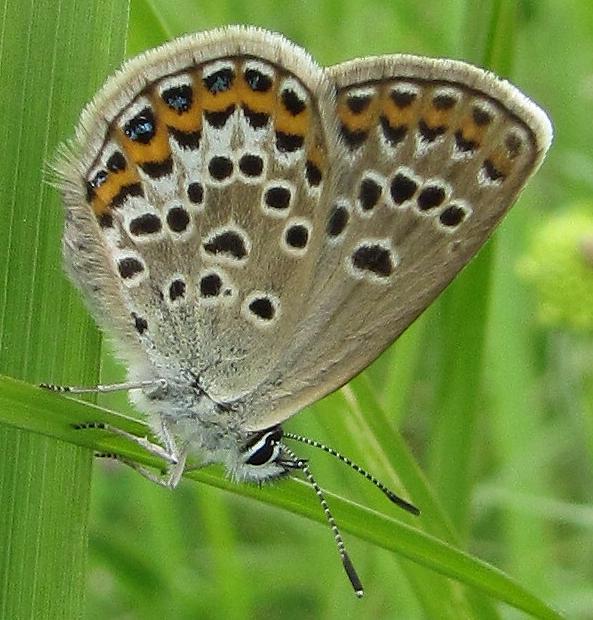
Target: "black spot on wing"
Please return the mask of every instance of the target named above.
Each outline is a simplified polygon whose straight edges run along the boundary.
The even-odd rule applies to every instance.
[[[310,186],[315,187],[319,186],[322,180],[322,173],[319,167],[315,163],[310,160],[307,160],[305,168],[305,174],[307,181]]]
[[[162,98],[169,108],[180,114],[186,112],[191,108],[193,99],[193,91],[190,85],[184,84],[183,85],[175,86],[163,91],[161,95]]]
[[[98,216],[99,225],[103,228],[112,228],[114,224],[113,219],[113,217],[111,213],[107,211],[102,213]]]
[[[119,151],[115,151],[109,158],[106,163],[106,166],[110,172],[116,173],[125,170],[127,166],[126,160],[123,154]]]
[[[144,196],[144,192],[141,183],[132,183],[121,187],[118,193],[112,200],[110,204],[111,208],[119,208],[123,206],[126,200],[130,197],[140,197]]]
[[[422,189],[417,198],[417,202],[418,206],[421,211],[426,211],[441,205],[445,199],[445,191],[443,187],[436,185],[428,185]]]
[[[455,133],[455,144],[457,149],[462,152],[470,152],[474,151],[478,147],[478,143],[474,140],[465,138],[461,130],[457,130]]]
[[[196,150],[199,148],[201,137],[201,131],[183,131],[173,127],[168,126],[169,133],[180,147],[185,150]]]
[[[146,107],[142,110],[131,119],[125,123],[123,130],[130,140],[143,144],[147,144],[151,141],[155,134],[156,129],[155,118],[153,112],[150,107]]]
[[[205,111],[204,115],[208,123],[213,127],[219,129],[223,128],[230,117],[234,113],[236,105],[232,104],[223,110],[219,111]]]
[[[276,148],[281,152],[293,152],[302,148],[304,143],[304,136],[298,134],[294,134],[276,131]]]
[[[190,221],[190,214],[181,206],[172,206],[167,213],[167,223],[170,229],[175,232],[180,233],[184,231],[188,228]]]
[[[250,126],[254,129],[260,129],[264,127],[269,123],[270,119],[270,114],[263,112],[257,112],[248,107],[247,105],[243,104],[242,107],[242,111]]]
[[[402,204],[413,197],[418,188],[416,181],[401,172],[395,175],[392,181],[390,189],[391,196],[395,204],[398,205]]]
[[[269,321],[273,319],[275,315],[275,310],[274,306],[270,300],[266,297],[260,297],[255,299],[250,302],[248,307],[251,312],[258,317],[263,320]]]
[[[292,89],[287,89],[282,91],[281,96],[281,100],[284,107],[292,116],[296,116],[302,112],[306,109],[306,102],[299,97]]]
[[[368,137],[368,131],[362,130],[350,130],[346,125],[342,124],[340,128],[340,134],[341,138],[346,145],[352,150],[359,148],[365,142]]]
[[[488,178],[490,180],[494,182],[505,180],[506,176],[501,170],[497,168],[494,162],[490,159],[485,159],[482,166],[482,169]]]
[[[233,164],[232,160],[224,156],[215,156],[209,161],[208,168],[211,177],[216,180],[221,181],[231,176],[233,172]]]
[[[185,297],[186,289],[186,284],[184,280],[180,279],[175,279],[170,283],[168,294],[169,294],[169,298],[172,302]]]
[[[411,91],[394,89],[390,93],[390,97],[395,106],[400,109],[404,109],[410,106],[414,102],[417,97],[416,93]]]
[[[382,188],[376,181],[376,180],[370,177],[365,177],[362,181],[359,188],[359,197],[360,205],[363,211],[371,211],[377,204],[380,198],[382,192]]]
[[[288,188],[281,186],[274,186],[267,189],[264,195],[264,200],[267,207],[278,210],[284,210],[288,208],[290,204],[291,192]]]
[[[258,70],[253,68],[247,68],[244,74],[244,77],[251,90],[255,92],[268,92],[272,86],[273,82],[271,78]]]
[[[386,141],[393,147],[402,142],[405,137],[409,126],[402,124],[393,127],[389,122],[388,118],[384,115],[381,115],[379,120],[380,122],[381,129]]]
[[[209,253],[215,255],[225,255],[236,260],[241,260],[247,257],[248,252],[245,241],[240,234],[233,230],[228,230],[216,234],[203,244],[204,250]]]
[[[264,163],[263,159],[260,156],[251,154],[245,154],[240,158],[239,163],[239,168],[244,175],[250,177],[257,177],[261,175],[263,171]]]
[[[201,183],[197,182],[193,182],[188,185],[187,190],[187,194],[190,201],[194,204],[201,204],[203,201],[204,193],[204,189]]]
[[[432,101],[434,108],[438,110],[448,110],[452,108],[457,103],[457,99],[453,95],[444,93],[439,94],[435,95]]]
[[[445,226],[452,228],[457,226],[465,219],[467,215],[466,211],[462,208],[456,205],[451,205],[446,208],[442,212],[439,217],[440,222]]]
[[[223,92],[229,90],[232,86],[235,75],[231,67],[226,67],[207,75],[209,76],[203,78],[204,86],[213,94]]]
[[[369,94],[367,95],[349,95],[346,100],[346,104],[351,112],[354,114],[360,114],[366,110],[370,104],[373,97]]]
[[[418,124],[418,130],[421,137],[425,142],[433,142],[439,137],[445,133],[447,129],[445,125],[429,126],[422,118]]]
[[[161,231],[162,227],[162,223],[160,219],[156,214],[150,213],[145,213],[131,220],[129,226],[131,234],[138,237],[157,233]]]
[[[309,238],[309,231],[307,227],[301,224],[296,224],[289,227],[286,231],[285,236],[285,240],[288,246],[297,249],[304,249],[307,245]]]
[[[129,279],[135,276],[135,275],[144,271],[144,267],[141,262],[137,259],[133,257],[126,257],[118,260],[117,264],[120,275],[123,279]]]
[[[141,336],[148,328],[148,324],[146,320],[142,317],[141,317],[136,313],[132,311],[131,315],[134,321],[134,327]]]
[[[173,161],[171,157],[168,157],[161,161],[150,161],[139,164],[144,173],[152,178],[157,179],[171,174],[173,170]]]
[[[215,273],[211,273],[202,277],[199,284],[200,294],[203,297],[215,297],[219,295],[221,291],[222,287],[222,281],[219,275]]]
[[[329,217],[326,228],[327,236],[334,237],[340,236],[345,229],[349,220],[349,214],[347,209],[341,205],[334,205]]]
[[[492,122],[493,118],[492,114],[488,111],[483,108],[479,107],[474,107],[472,110],[472,116],[474,123],[478,126],[486,126]]]
[[[389,276],[393,272],[394,268],[391,252],[380,245],[370,244],[365,244],[356,249],[351,256],[352,263],[355,268],[362,271],[368,271],[380,277],[385,278]]]

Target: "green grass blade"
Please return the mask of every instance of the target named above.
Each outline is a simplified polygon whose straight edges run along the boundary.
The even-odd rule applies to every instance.
[[[279,5],[275,0],[132,0],[127,56],[179,34],[234,23],[251,23],[282,32],[308,49],[323,65],[367,54],[406,52],[464,58],[516,78],[517,84],[553,114],[558,136],[548,161],[489,246],[449,293],[358,381],[289,421],[290,430],[320,439],[348,455],[423,508],[422,518],[414,519],[388,505],[378,491],[323,454],[305,454],[323,488],[347,489],[352,502],[328,495],[340,526],[365,538],[345,537],[367,591],[362,603],[350,595],[315,497],[307,486],[291,481],[261,490],[232,485],[215,470],[198,472],[210,486],[185,483],[173,495],[105,458],[94,469],[90,526],[89,620],[123,616],[133,606],[138,617],[287,617],[468,618],[516,617],[517,613],[498,604],[503,599],[537,617],[556,617],[542,599],[564,608],[569,618],[589,618],[591,601],[588,513],[579,513],[591,498],[591,365],[588,338],[554,334],[536,325],[534,298],[514,276],[515,263],[532,229],[547,212],[569,201],[589,199],[592,186],[588,154],[593,132],[588,117],[593,31],[589,1],[574,0],[571,12],[550,2],[504,0],[399,2],[344,0],[302,0]],[[5,3],[0,10],[0,136],[6,146],[0,165],[0,274],[0,373],[28,380],[91,384],[96,381],[99,339],[62,280],[59,256],[59,208],[45,199],[55,195],[23,171],[38,169],[58,138],[68,134],[80,105],[118,63],[105,61],[125,22],[118,1],[99,18],[87,9],[70,14],[67,3],[34,3],[45,28],[36,24],[31,2]],[[116,450],[142,462],[158,464],[129,444],[99,431],[73,431],[70,422],[103,419],[141,435],[145,425],[21,384],[0,380],[0,617],[31,617],[32,609],[50,612],[66,599],[57,615],[81,616],[84,593],[82,573],[76,577],[55,562],[82,565],[85,528],[75,529],[57,556],[51,514],[62,510],[65,522],[87,523],[90,449]],[[67,47],[66,72],[52,83],[56,43],[68,40],[55,26],[61,19],[80,32],[90,56]],[[110,409],[131,413],[125,392],[98,399]],[[48,530],[51,560],[35,536]],[[501,575],[476,557],[486,558],[522,584]],[[58,487],[79,513],[75,518],[55,491]],[[102,382],[122,378],[110,363]],[[30,536],[31,544],[18,543],[18,528]],[[51,313],[36,309],[50,295]],[[457,548],[471,549],[475,557],[458,554]],[[310,525],[298,515],[305,514],[319,524]],[[56,98],[66,106],[55,114]],[[35,513],[51,515],[41,522]],[[449,353],[438,358],[439,346]]]
[[[328,492],[327,496],[341,528],[370,543],[397,553],[444,575],[456,579],[542,619],[559,619],[560,615],[499,570],[389,515],[352,502]],[[0,422],[15,425],[22,429],[38,432],[103,452],[115,452],[142,464],[157,466],[158,461],[130,442],[100,430],[76,430],[71,423],[95,421],[104,422],[144,436],[148,431],[141,423],[88,403],[58,396],[5,377],[0,377]],[[309,486],[300,480],[287,480],[281,489],[234,484],[225,478],[217,467],[189,472],[187,477],[228,491],[280,507],[313,520],[324,522],[324,516]]]
[[[91,382],[97,377],[98,334],[62,276],[60,252],[61,209],[54,193],[41,179],[57,142],[70,133],[81,105],[89,98],[104,72],[111,69],[122,55],[127,12],[125,3],[115,0],[87,3],[83,9],[76,0],[3,2],[0,8],[0,137],[3,150],[0,166],[0,362],[2,372],[32,381],[59,380],[65,376]],[[0,618],[82,618],[84,607],[90,483],[92,458],[89,450],[0,425]]]

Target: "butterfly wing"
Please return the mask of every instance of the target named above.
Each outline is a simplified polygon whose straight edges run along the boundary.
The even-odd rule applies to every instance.
[[[437,296],[484,243],[541,162],[550,144],[552,132],[547,116],[512,85],[466,63],[406,56],[387,56],[350,62],[327,69],[335,90],[332,117],[324,124],[335,130],[338,144],[330,163],[334,192],[320,207],[324,214],[322,235],[305,310],[294,331],[293,339],[266,383],[254,394],[252,429],[261,429],[278,423],[347,382],[375,359]]]
[[[511,86],[463,63],[399,56],[365,59],[321,70],[304,51],[277,35],[251,28],[232,27],[183,38],[134,59],[106,84],[83,114],[76,138],[58,165],[67,213],[64,242],[67,267],[102,325],[119,346],[133,378],[190,378],[215,401],[235,401],[248,428],[259,429],[279,422],[343,384],[380,354],[427,306],[481,246],[541,160],[550,142],[551,130],[546,115]]]
[[[280,36],[252,28],[232,27],[179,39],[131,61],[107,83],[83,114],[76,139],[57,167],[68,214],[64,238],[66,263],[76,283],[83,290],[98,321],[113,338],[136,379],[193,377],[198,386],[215,401],[235,401],[263,383],[280,361],[307,302],[318,252],[309,251],[317,223],[330,150],[322,118],[330,118],[332,83],[306,52]]]

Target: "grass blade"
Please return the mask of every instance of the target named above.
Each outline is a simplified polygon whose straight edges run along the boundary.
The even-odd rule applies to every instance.
[[[368,508],[327,492],[328,499],[341,528],[368,542],[397,553],[444,575],[461,581],[529,613],[535,617],[549,620],[561,618],[559,614],[499,570],[387,514]],[[72,426],[73,422],[104,422],[139,435],[146,435],[149,431],[143,424],[91,404],[62,397],[5,377],[0,377],[0,422],[16,425],[20,428],[41,433],[103,452],[115,452],[142,464],[162,466],[157,460],[126,440],[100,430],[77,430]],[[280,507],[318,522],[324,522],[324,516],[309,486],[301,480],[288,480],[281,488],[263,487],[236,484],[226,479],[218,467],[188,472],[187,477],[237,494]]]
[[[99,337],[62,276],[60,252],[61,213],[54,191],[42,182],[43,171],[56,145],[70,131],[80,106],[88,99],[103,72],[110,69],[122,55],[127,11],[126,4],[116,0],[86,3],[84,11],[76,0],[4,2],[0,10],[0,137],[4,149],[0,164],[0,283],[0,366],[2,372],[34,381],[59,379],[67,375],[88,382],[97,379]],[[77,618],[83,615],[85,593],[86,551],[92,458],[89,450],[3,425],[0,429],[0,618]]]

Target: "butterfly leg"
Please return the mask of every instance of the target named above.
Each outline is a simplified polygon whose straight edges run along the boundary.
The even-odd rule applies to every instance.
[[[177,448],[169,434],[167,433],[164,438],[165,447],[153,442],[146,436],[141,437],[128,432],[116,427],[106,424],[103,428],[119,436],[123,437],[141,447],[154,456],[160,457],[172,466],[179,464],[180,459]]]
[[[162,474],[156,474],[151,470],[131,460],[112,453],[101,453],[96,456],[113,458],[127,465],[137,471],[144,477],[161,486],[174,489],[178,484],[184,472],[186,459],[186,449],[180,452],[165,420],[161,419],[160,423],[159,434],[163,442],[164,446],[152,441],[146,436],[138,436],[117,427],[104,423],[77,424],[73,426],[78,430],[89,429],[101,429],[121,437],[141,447],[151,455],[159,457],[167,462],[167,470]]]
[[[100,429],[124,438],[141,447],[154,456],[161,458],[171,465],[175,465],[179,462],[179,458],[175,444],[168,432],[164,437],[165,447],[153,442],[146,436],[140,437],[129,432],[106,423],[84,423],[72,425],[76,430],[95,429]]]
[[[39,384],[39,387],[53,392],[74,394],[95,393],[107,393],[119,391],[127,391],[137,389],[149,388],[151,387],[165,389],[167,385],[166,379],[150,379],[150,380],[109,384],[101,384],[89,387],[69,386],[43,383]]]
[[[173,489],[177,487],[185,470],[186,453],[181,454],[177,463],[170,465],[164,473],[159,474],[133,461],[114,453],[95,453],[96,458],[110,458],[118,461],[134,470],[142,476],[152,482],[168,489]]]
[[[136,471],[145,478],[158,485],[169,489],[173,489],[177,487],[185,470],[186,454],[184,451],[179,457],[178,462],[169,466],[165,472],[159,475],[151,470],[132,461],[123,460],[121,461]]]
[[[139,472],[143,476],[161,486],[172,489],[177,487],[185,470],[187,455],[187,451],[185,448],[180,452],[178,447],[166,421],[161,417],[160,424],[160,435],[164,444],[164,448],[158,444],[154,444],[146,438],[133,437],[140,440],[144,439],[150,447],[162,451],[167,457],[163,456],[168,462],[167,471],[162,475],[157,475],[143,467],[135,463],[131,464],[132,468]]]
[[[180,451],[170,430],[165,420],[161,418],[159,434],[165,446],[150,441],[148,437],[140,437],[118,428],[105,424],[100,424],[101,428],[124,438],[140,446],[152,455],[159,457],[167,462],[166,470],[160,474],[129,459],[113,454],[100,454],[96,456],[106,456],[114,458],[130,467],[147,479],[163,487],[172,489],[178,486],[185,469],[187,450]]]
[[[166,461],[168,465],[166,474],[160,476],[130,460],[115,454],[100,453],[96,456],[113,458],[131,467],[148,479],[162,486],[173,488],[178,485],[184,470],[186,457],[185,453],[180,455],[174,440],[165,422],[161,420],[161,435],[165,447],[151,441],[147,436],[141,437],[106,423],[85,423],[73,425],[76,430],[91,429],[101,429],[122,437],[141,447],[149,453]],[[162,379],[114,384],[99,385],[88,387],[61,386],[52,384],[41,384],[40,387],[56,392],[73,394],[92,393],[102,393],[154,387],[155,388],[166,388],[166,380]]]

